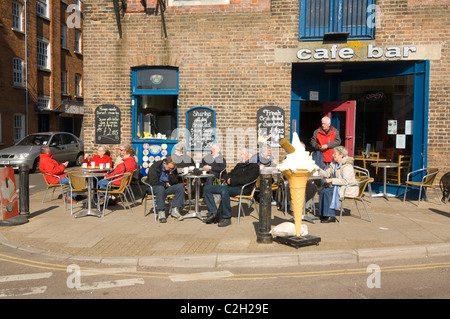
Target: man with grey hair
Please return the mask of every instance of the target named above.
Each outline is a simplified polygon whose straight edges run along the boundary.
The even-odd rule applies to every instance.
[[[189,166],[193,166],[194,162],[192,158],[186,154],[184,153],[185,149],[184,145],[180,143],[179,143],[174,146],[175,151],[172,155],[173,162],[174,161],[178,168],[188,167]]]
[[[311,139],[310,143],[312,147],[314,147],[315,151],[313,154],[313,158],[318,166],[323,169],[327,168],[333,159],[333,151],[334,147],[339,146],[341,142],[339,131],[331,125],[331,121],[329,117],[326,116],[321,119],[321,127],[315,130]]]
[[[242,161],[237,164],[230,173],[225,176],[225,181],[226,185],[206,185],[204,188],[204,197],[207,205],[209,216],[205,221],[206,224],[214,223],[218,221],[218,227],[225,227],[231,224],[231,214],[230,197],[232,197],[240,194],[241,189],[244,185],[257,179],[259,175],[259,168],[258,164],[250,162],[251,154],[248,147],[244,147],[241,151]],[[218,210],[213,194],[219,194],[221,198],[222,215],[219,221]],[[250,184],[244,190],[244,195],[249,195],[253,188],[254,184]]]

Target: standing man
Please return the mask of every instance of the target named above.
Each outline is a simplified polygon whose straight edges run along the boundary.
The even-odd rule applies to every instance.
[[[240,194],[242,186],[257,179],[259,175],[259,167],[257,163],[251,163],[249,160],[252,154],[250,154],[249,149],[246,147],[241,150],[242,161],[236,165],[234,169],[224,177],[227,185],[206,185],[203,190],[205,199],[210,216],[205,221],[208,225],[214,222],[218,219],[217,212],[217,208],[213,194],[221,194],[222,216],[218,224],[219,227],[225,227],[231,224],[231,214],[230,197],[232,197]],[[244,188],[244,194],[249,195],[254,187],[254,183]]]
[[[321,127],[315,130],[311,139],[310,143],[314,148],[316,150],[313,154],[313,158],[318,166],[323,169],[329,168],[328,167],[333,158],[333,148],[341,144],[341,140],[339,135],[339,131],[331,125],[331,121],[329,117],[323,117],[321,121]]]
[[[148,183],[152,186],[153,194],[156,198],[156,208],[158,212],[158,218],[161,224],[167,222],[165,214],[165,199],[167,195],[171,194],[175,195],[172,201],[172,209],[170,213],[172,217],[178,220],[184,220],[180,213],[180,209],[183,203],[184,197],[184,184],[178,182],[180,181],[177,171],[177,166],[171,155],[162,160],[158,161],[152,164],[152,165],[148,170]],[[151,195],[151,190],[149,189],[146,193]]]

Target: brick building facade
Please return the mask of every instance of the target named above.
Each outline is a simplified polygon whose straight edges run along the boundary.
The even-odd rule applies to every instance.
[[[238,161],[239,148],[246,144],[257,147],[257,111],[266,106],[279,106],[284,112],[286,138],[295,130],[308,147],[313,129],[318,127],[329,101],[356,100],[356,114],[352,124],[340,118],[343,144],[347,139],[353,156],[363,151],[377,151],[389,160],[396,161],[398,156],[404,154],[412,156],[412,169],[435,165],[443,172],[448,172],[450,107],[448,101],[449,48],[448,34],[449,1],[393,0],[359,1],[365,5],[362,24],[372,22],[375,26],[366,34],[359,34],[357,28],[345,30],[328,30],[325,35],[317,36],[310,32],[313,13],[312,2],[319,8],[323,1],[295,0],[209,0],[189,1],[167,0],[165,10],[154,0],[141,1],[137,0],[117,1],[117,16],[113,2],[93,0],[84,5],[84,87],[86,147],[92,152],[96,145],[95,109],[100,105],[113,104],[121,110],[121,142],[131,142],[137,150],[142,165],[150,165],[146,151],[148,147],[164,145],[167,154],[177,142],[186,142],[187,111],[200,106],[214,110],[217,137],[230,168]],[[161,139],[144,138],[146,126],[152,134],[152,121],[159,117],[145,111],[162,92],[176,96],[171,129],[178,128],[177,134]],[[162,76],[150,72],[154,68],[175,68],[177,82],[172,89],[160,91],[152,85],[144,89],[140,86],[140,71],[149,69],[152,79],[162,80]],[[350,1],[345,2],[348,16],[357,15],[356,9],[350,13]],[[193,158],[199,160],[205,152],[191,151]],[[342,4],[342,0],[326,1],[336,6]],[[350,137],[345,130],[350,128],[356,130]],[[110,144],[112,151],[118,145]]]
[[[81,45],[82,13],[77,13],[74,3],[79,7],[79,1],[67,0],[68,1],[54,0],[33,1],[13,0],[15,1],[0,1],[0,40],[2,48],[0,50],[0,82],[1,144],[1,148],[10,146],[21,138],[30,133],[42,131],[68,131],[80,136],[83,113],[82,83],[83,73],[83,58]]]

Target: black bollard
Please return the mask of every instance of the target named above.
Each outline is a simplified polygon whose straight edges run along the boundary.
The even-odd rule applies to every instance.
[[[270,233],[271,227],[271,197],[272,189],[272,172],[269,170],[262,169],[260,176],[260,202],[259,219],[259,223],[257,233],[257,243],[272,243],[272,237]]]
[[[19,207],[20,215],[22,215],[26,217],[30,217],[29,204],[29,166],[26,164],[21,164],[19,167]]]

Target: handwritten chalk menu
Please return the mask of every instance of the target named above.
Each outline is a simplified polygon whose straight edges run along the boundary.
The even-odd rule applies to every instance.
[[[261,108],[257,112],[257,122],[258,140],[258,144],[267,144],[273,147],[279,147],[279,141],[285,137],[285,111],[281,108],[277,106],[266,106]]]
[[[205,107],[194,107],[196,108],[189,109],[186,113],[187,145],[188,150],[210,150],[215,139],[215,110]]]
[[[121,122],[121,111],[117,106],[109,104],[105,104],[98,106],[95,110],[95,139],[96,143],[101,144],[120,144]]]

